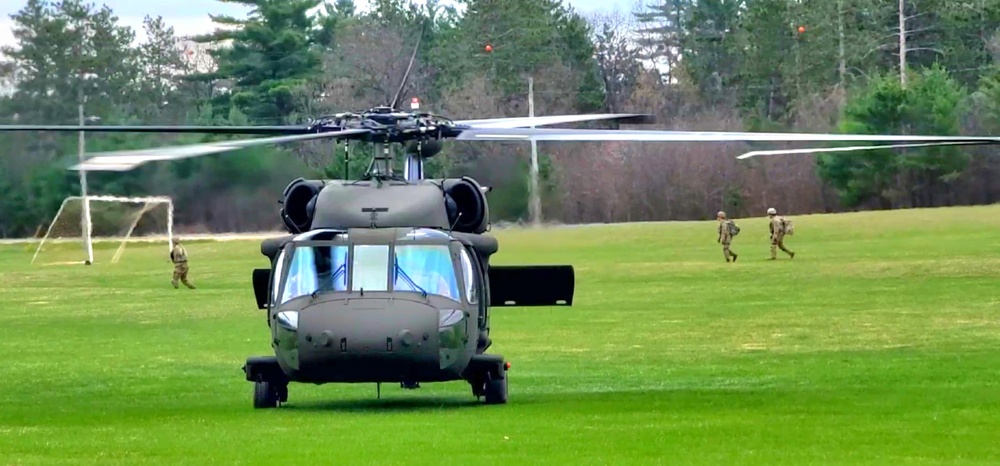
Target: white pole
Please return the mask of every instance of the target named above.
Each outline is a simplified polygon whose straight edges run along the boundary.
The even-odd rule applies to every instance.
[[[82,228],[85,250],[87,254],[87,260],[85,264],[89,265],[93,263],[93,249],[91,240],[92,228],[92,224],[90,214],[90,201],[88,197],[86,171],[79,170],[82,198],[83,202],[82,211]],[[83,130],[79,131],[78,148],[78,156],[81,163],[84,161],[85,145],[85,135]],[[85,122],[82,86],[79,91],[80,95],[80,101],[78,106],[79,126],[84,126]]]
[[[537,147],[537,141],[531,138],[531,157],[530,180],[529,194],[530,198],[529,213],[531,223],[537,226],[541,221],[541,208],[538,177],[539,173]],[[528,76],[528,97],[529,117],[534,117],[533,86],[533,77]],[[534,124],[530,126],[534,129]]]

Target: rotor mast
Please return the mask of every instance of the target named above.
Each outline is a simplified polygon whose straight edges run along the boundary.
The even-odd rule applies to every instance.
[[[418,150],[415,152],[404,152],[404,176],[407,181],[413,181],[422,180],[424,177],[424,161],[421,155],[420,147],[418,142]],[[410,104],[411,110],[415,111],[419,109],[419,100],[417,97],[413,97]]]
[[[393,157],[390,144],[380,142],[373,143],[374,149],[373,159],[370,166],[368,175],[373,179],[390,179],[394,177],[393,164]],[[406,153],[404,157],[404,179],[407,181],[418,181],[424,179],[424,159],[417,153]]]
[[[405,155],[404,166],[404,173],[406,181],[416,181],[424,179],[424,175],[423,158],[415,154],[410,153]]]
[[[392,159],[393,159],[390,146],[388,144],[380,142],[374,142],[374,150],[373,159],[369,170],[369,174],[372,179],[390,179],[393,175]]]

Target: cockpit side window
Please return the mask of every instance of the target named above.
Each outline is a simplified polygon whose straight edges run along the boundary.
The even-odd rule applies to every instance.
[[[479,288],[478,277],[475,271],[475,266],[467,250],[463,248],[460,252],[462,270],[465,287],[465,292],[466,298],[470,304],[477,304],[478,300]]]
[[[317,290],[318,286],[317,274],[315,268],[315,252],[313,247],[297,247],[293,249],[292,256],[284,285],[281,302],[284,303],[292,299],[305,295],[310,294]]]
[[[272,307],[276,305],[278,301],[278,295],[280,291],[280,287],[283,276],[283,271],[286,254],[286,249],[282,249],[276,257],[274,267],[274,271],[272,274],[272,281],[270,293],[270,304]]]

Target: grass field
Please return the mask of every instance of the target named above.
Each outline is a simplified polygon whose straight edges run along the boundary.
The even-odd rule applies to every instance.
[[[131,245],[119,264],[107,264],[114,250],[100,246],[95,266],[29,265],[33,246],[0,246],[0,281],[6,294],[0,309],[0,464],[118,463],[125,464],[535,464],[783,464],[999,464],[1000,452],[1000,210],[999,206],[795,217],[796,233],[787,243],[798,255],[769,262],[766,219],[744,219],[733,247],[741,256],[736,264],[726,264],[714,236],[715,222],[642,224],[499,232],[498,264],[571,263],[577,268],[577,300],[572,308],[498,309],[493,314],[493,349],[511,360],[509,405],[479,406],[465,383],[431,384],[413,392],[386,385],[377,401],[374,385],[291,386],[289,404],[277,410],[252,410],[250,384],[239,369],[247,356],[270,354],[264,312],[256,309],[250,283],[251,269],[267,264],[256,242],[188,243],[195,291],[172,288],[165,245]]]

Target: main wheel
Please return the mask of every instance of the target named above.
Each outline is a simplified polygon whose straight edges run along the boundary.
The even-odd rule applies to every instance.
[[[505,373],[505,377],[498,379],[493,379],[486,382],[485,389],[485,404],[505,404],[507,401],[508,392],[507,387],[507,378]]]
[[[269,381],[259,381],[255,383],[253,403],[255,409],[276,408],[279,400],[279,394]]]

